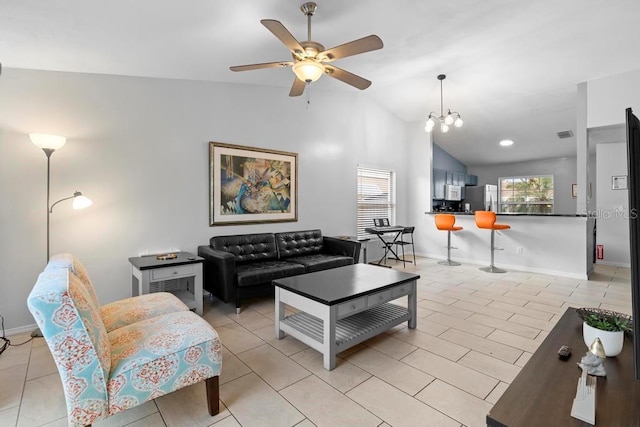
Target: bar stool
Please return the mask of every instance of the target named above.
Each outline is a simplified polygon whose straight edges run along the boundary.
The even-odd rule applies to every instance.
[[[510,225],[504,224],[496,224],[496,214],[492,211],[475,211],[475,221],[478,228],[487,229],[491,229],[491,261],[490,266],[479,268],[483,271],[493,273],[505,273],[506,271],[494,266],[495,235],[496,230],[502,230],[511,229]]]
[[[438,230],[448,231],[447,246],[447,259],[438,262],[439,265],[456,266],[462,265],[459,263],[451,260],[450,256],[451,246],[451,231],[458,231],[463,229],[463,227],[455,226],[455,215],[449,214],[436,214],[435,217],[435,225]]]

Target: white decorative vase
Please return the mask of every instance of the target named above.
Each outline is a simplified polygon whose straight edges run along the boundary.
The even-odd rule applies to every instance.
[[[600,339],[607,357],[613,357],[618,355],[622,350],[624,339],[624,331],[606,331],[595,328],[588,325],[587,322],[583,322],[583,335],[584,341],[587,347],[590,347],[597,336]]]

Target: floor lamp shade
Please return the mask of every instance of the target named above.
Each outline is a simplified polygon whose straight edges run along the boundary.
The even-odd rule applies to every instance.
[[[80,192],[76,192],[73,199],[72,206],[74,210],[78,210],[86,208],[92,205],[92,201],[88,198],[87,197],[82,195]]]
[[[32,142],[37,146],[42,149],[56,150],[62,148],[66,142],[66,138],[62,136],[38,133],[28,134]]]

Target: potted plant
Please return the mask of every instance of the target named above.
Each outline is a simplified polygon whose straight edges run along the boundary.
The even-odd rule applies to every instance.
[[[578,313],[583,320],[583,337],[585,344],[589,347],[597,336],[601,340],[607,357],[617,356],[622,350],[625,332],[631,332],[631,318],[627,315],[611,311],[593,308],[578,309]]]

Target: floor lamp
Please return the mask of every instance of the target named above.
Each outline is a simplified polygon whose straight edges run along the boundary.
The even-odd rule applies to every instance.
[[[83,196],[81,192],[77,191],[72,196],[61,199],[50,205],[50,158],[54,151],[63,147],[66,142],[66,138],[61,136],[34,133],[29,135],[32,142],[38,147],[42,149],[47,157],[47,193],[46,197],[47,209],[47,254],[46,262],[48,263],[50,256],[50,215],[55,205],[66,200],[73,199],[73,209],[82,209],[91,205],[92,201],[88,198]],[[41,331],[37,329],[32,332],[31,336],[42,336]]]

